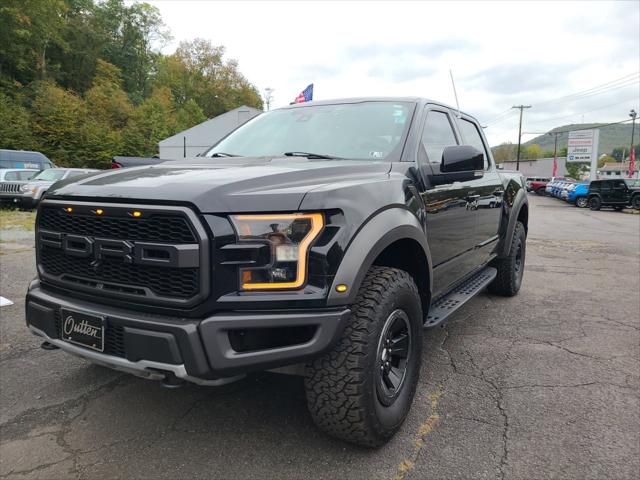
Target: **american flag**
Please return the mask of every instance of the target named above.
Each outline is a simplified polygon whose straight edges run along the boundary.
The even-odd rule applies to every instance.
[[[294,103],[301,103],[314,100],[313,99],[313,84],[310,84],[295,98]]]

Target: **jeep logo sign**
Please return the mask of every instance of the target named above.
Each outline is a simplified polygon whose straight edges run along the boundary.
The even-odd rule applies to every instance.
[[[193,268],[199,265],[199,245],[195,244],[181,245],[175,245],[158,243],[138,242],[100,238],[45,231],[38,231],[38,245],[61,249],[67,255],[77,257],[93,259],[95,266],[107,258],[127,264],[162,266],[178,268]]]

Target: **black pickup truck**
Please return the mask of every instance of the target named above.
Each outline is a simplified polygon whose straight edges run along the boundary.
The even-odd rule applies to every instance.
[[[477,120],[442,104],[419,98],[368,98],[298,104],[264,113],[235,130],[200,158],[100,173],[80,180],[56,183],[38,209],[36,232],[38,275],[27,292],[26,317],[29,329],[44,339],[43,348],[61,349],[94,362],[173,385],[188,381],[203,385],[222,385],[253,371],[282,369],[304,373],[309,410],[316,424],[331,435],[366,446],[380,446],[397,431],[409,411],[418,381],[425,329],[439,326],[470,298],[487,286],[495,294],[513,296],[519,291],[523,276],[529,207],[523,178],[518,173],[499,173]]]

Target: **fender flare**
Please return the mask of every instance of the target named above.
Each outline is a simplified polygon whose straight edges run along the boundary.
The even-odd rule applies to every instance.
[[[528,204],[528,200],[527,195],[524,189],[520,189],[516,195],[514,201],[509,210],[509,218],[505,234],[500,240],[498,251],[499,256],[504,256],[508,255],[511,244],[511,240],[514,234],[518,216],[523,206]]]
[[[327,306],[334,306],[354,303],[357,294],[367,272],[380,253],[387,247],[398,240],[409,239],[414,240],[422,247],[426,260],[428,272],[428,292],[431,296],[432,284],[432,267],[431,256],[426,237],[420,223],[414,214],[403,208],[389,208],[371,217],[358,232],[348,246],[334,278],[327,299]],[[344,293],[336,292],[335,287],[339,284],[344,284],[348,286],[348,291]]]

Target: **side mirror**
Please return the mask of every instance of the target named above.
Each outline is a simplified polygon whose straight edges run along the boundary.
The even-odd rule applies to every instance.
[[[482,171],[484,170],[484,154],[471,145],[455,145],[446,147],[443,152],[440,171],[443,173],[452,173]]]
[[[484,173],[484,154],[472,146],[466,145],[456,145],[447,147],[444,149],[440,166],[440,171],[429,176],[431,185],[440,185],[473,180],[483,177]]]

